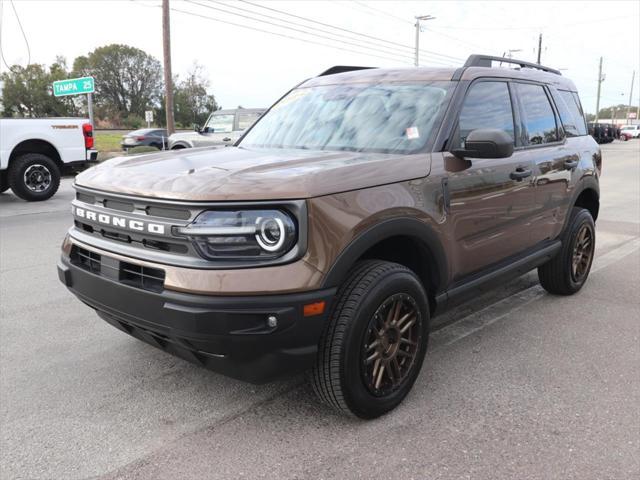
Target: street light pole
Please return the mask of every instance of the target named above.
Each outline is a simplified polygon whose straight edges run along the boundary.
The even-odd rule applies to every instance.
[[[598,78],[597,96],[596,105],[596,109],[594,125],[598,122],[600,101],[601,89],[601,84],[604,79],[603,77],[602,70],[603,57],[600,57],[599,65]]]
[[[629,118],[632,101],[633,92],[635,77],[635,71],[634,69],[632,76],[630,92],[629,96],[629,100],[627,109],[626,114],[627,120],[626,118],[626,123],[629,124],[630,120]],[[639,113],[640,115],[639,111],[636,115],[637,118]]]
[[[430,15],[426,15],[424,16],[415,16],[416,21],[415,26],[416,30],[415,31],[415,57],[414,64],[417,68],[419,65],[419,48],[420,20],[432,20],[436,18]]]

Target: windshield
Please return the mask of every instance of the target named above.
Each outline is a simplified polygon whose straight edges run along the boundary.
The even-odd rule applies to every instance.
[[[361,151],[365,152],[408,153],[420,150],[434,132],[434,128],[445,107],[451,82],[426,82],[421,84],[334,85],[295,89],[270,109],[246,135],[240,145],[247,147]]]
[[[212,115],[209,119],[205,127],[207,128],[209,132],[218,133],[228,133],[233,131],[234,114],[220,114],[218,115]]]

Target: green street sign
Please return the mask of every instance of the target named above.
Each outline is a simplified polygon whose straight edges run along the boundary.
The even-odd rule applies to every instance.
[[[53,92],[55,97],[62,96],[93,93],[95,91],[94,84],[94,77],[83,77],[81,78],[69,79],[53,82]]]

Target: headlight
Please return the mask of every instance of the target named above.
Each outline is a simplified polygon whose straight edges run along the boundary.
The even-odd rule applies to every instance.
[[[207,260],[234,259],[248,260],[253,259],[272,259],[282,256],[292,249],[297,240],[296,224],[290,215],[280,210],[238,210],[230,211],[212,210],[201,213],[192,224],[185,227],[175,228],[178,234],[187,236],[193,243],[199,254]]]

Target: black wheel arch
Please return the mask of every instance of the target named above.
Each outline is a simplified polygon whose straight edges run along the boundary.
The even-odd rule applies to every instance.
[[[60,155],[56,147],[48,141],[40,139],[35,138],[24,140],[16,145],[11,152],[9,159],[9,166],[11,162],[22,155],[30,153],[37,153],[45,155],[53,160],[61,170],[64,166]]]
[[[366,230],[351,241],[338,257],[325,276],[322,288],[336,287],[342,284],[351,269],[359,260],[370,258],[395,261],[402,264],[413,271],[421,279],[431,301],[435,301],[435,296],[444,289],[447,283],[448,275],[448,264],[444,248],[435,230],[425,222],[417,218],[401,217],[386,220],[377,224]],[[418,258],[411,258],[412,262],[406,262],[393,257],[375,255],[381,246],[403,245],[403,242],[410,242],[417,250]]]

